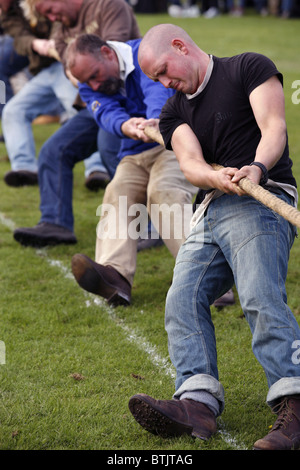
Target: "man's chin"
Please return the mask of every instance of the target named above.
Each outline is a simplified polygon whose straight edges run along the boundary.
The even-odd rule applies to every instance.
[[[108,80],[98,88],[97,92],[103,93],[107,95],[113,95],[119,92],[121,87],[124,85],[123,81],[120,79],[114,78],[112,78]]]

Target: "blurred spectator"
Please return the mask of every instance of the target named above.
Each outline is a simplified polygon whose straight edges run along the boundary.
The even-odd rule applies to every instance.
[[[267,0],[266,4],[264,4],[264,7],[270,15],[274,16],[278,16],[279,14],[281,0]]]
[[[198,2],[195,0],[187,0],[183,5],[181,1],[182,0],[173,0],[169,6],[168,7],[168,14],[173,17],[180,18],[189,18],[198,17],[200,14],[200,10],[197,4]]]
[[[226,9],[231,16],[239,17],[243,15],[244,13],[245,5],[246,1],[244,0],[227,0],[226,5]]]
[[[203,16],[208,19],[209,19],[217,17],[220,13],[218,0],[203,0],[202,5],[203,12]]]
[[[294,3],[293,0],[282,0],[281,5],[281,11],[280,13],[281,17],[286,19],[291,17],[292,16],[293,6]],[[277,14],[279,14],[279,12],[277,9]]]
[[[267,0],[254,0],[254,6],[256,11],[262,16],[267,16],[268,14],[268,7]],[[278,0],[274,0],[276,1]]]
[[[167,0],[131,0],[127,1],[134,9],[135,12],[140,13],[147,13],[151,14],[156,13],[163,13],[167,11]]]

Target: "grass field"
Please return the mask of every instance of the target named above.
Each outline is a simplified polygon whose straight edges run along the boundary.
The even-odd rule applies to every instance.
[[[14,227],[35,225],[39,219],[39,188],[26,187],[15,189],[7,187],[3,181],[4,173],[10,169],[4,144],[0,144],[0,339],[5,345],[5,364],[0,364],[0,450],[148,450],[165,452],[207,450],[250,450],[254,442],[267,433],[275,419],[265,403],[267,388],[265,377],[251,350],[251,335],[237,299],[236,305],[220,311],[212,309],[218,344],[220,379],[226,389],[226,408],[218,423],[218,433],[207,443],[187,437],[165,440],[147,433],[135,422],[128,409],[128,400],[134,393],[143,392],[162,399],[171,397],[174,391],[174,372],[168,358],[167,339],[164,327],[164,302],[172,277],[174,261],[165,247],[139,253],[131,307],[110,309],[105,303],[81,290],[72,278],[70,267],[71,256],[79,251],[93,258],[97,220],[96,211],[104,192],[91,193],[84,186],[83,164],[77,164],[74,173],[74,197],[75,229],[78,242],[77,246],[62,246],[39,250],[22,247],[13,240],[12,233]],[[300,182],[300,104],[292,104],[293,83],[300,78],[299,46],[300,20],[285,21],[275,18],[262,18],[250,13],[239,19],[224,15],[213,20],[198,19],[172,20],[166,15],[137,15],[142,33],[156,23],[172,21],[182,25],[205,51],[222,57],[248,51],[262,52],[272,58],[284,75],[287,119],[291,154],[296,178]],[[289,304],[300,322],[300,246],[297,238],[292,251],[287,285]],[[37,148],[57,129],[56,125],[34,126]]]

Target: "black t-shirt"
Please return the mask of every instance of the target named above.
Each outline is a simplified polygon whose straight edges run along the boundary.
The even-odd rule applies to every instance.
[[[160,120],[160,130],[167,148],[171,150],[171,142],[172,134],[179,125],[186,123],[191,127],[200,142],[205,160],[209,163],[217,163],[223,166],[240,168],[245,165],[249,164],[254,160],[257,147],[261,138],[261,133],[254,116],[249,100],[249,96],[253,90],[275,74],[283,85],[283,78],[272,61],[263,55],[255,53],[245,53],[233,57],[225,58],[213,57],[214,66],[209,81],[200,94],[189,100],[184,93],[178,92],[168,100],[161,113]],[[281,159],[277,163],[269,172],[269,176],[272,180],[297,186],[291,170],[292,164],[287,143]]]

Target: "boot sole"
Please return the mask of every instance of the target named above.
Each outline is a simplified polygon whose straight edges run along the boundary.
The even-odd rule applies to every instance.
[[[153,434],[158,435],[165,438],[172,437],[180,436],[184,434],[189,435],[193,435],[193,428],[189,426],[182,424],[170,419],[162,413],[158,411],[145,401],[139,397],[132,397],[129,402],[129,408],[136,421],[145,429],[149,432]]]
[[[130,304],[130,300],[127,294],[120,291],[106,280],[94,267],[89,258],[84,255],[79,254],[73,256],[71,265],[73,274],[80,287],[89,292],[105,298],[111,306],[116,306],[121,305],[126,306]]]

